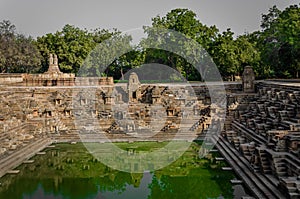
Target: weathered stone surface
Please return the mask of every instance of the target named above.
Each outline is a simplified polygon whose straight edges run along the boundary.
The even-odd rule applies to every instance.
[[[295,84],[292,85],[276,83],[266,81],[256,83],[257,94],[247,94],[242,96],[233,94],[230,95],[230,103],[228,108],[229,114],[227,129],[231,131],[225,131],[225,136],[229,142],[231,142],[237,150],[239,150],[252,166],[255,171],[266,175],[267,179],[270,175],[274,176],[269,180],[275,181],[280,186],[280,190],[284,193],[287,198],[300,197],[300,189],[295,185],[300,183],[299,179],[296,177],[300,175],[300,131],[299,127],[300,117],[300,98],[299,93],[300,87],[296,87]]]
[[[243,77],[242,75],[243,85],[243,91],[246,93],[251,93],[255,91],[254,89],[254,85],[255,75],[252,67],[251,66],[247,66],[244,68]]]
[[[4,158],[21,150],[26,146],[40,140],[48,139],[61,141],[76,142],[81,138],[87,141],[95,141],[96,136],[99,140],[106,138],[119,141],[124,140],[163,140],[172,139],[179,131],[182,139],[192,140],[206,133],[207,129],[211,126],[217,127],[216,131],[220,130],[218,117],[212,117],[213,114],[218,115],[218,108],[213,104],[206,86],[200,83],[188,85],[180,84],[141,84],[135,72],[130,75],[128,84],[114,84],[112,77],[96,78],[77,77],[73,74],[67,74],[60,72],[56,56],[49,57],[50,68],[45,74],[0,75],[0,139],[0,157]],[[227,115],[223,135],[241,155],[253,170],[265,175],[264,179],[272,179],[288,197],[298,197],[300,193],[299,187],[300,159],[300,87],[277,83],[263,82],[257,82],[255,90],[254,83],[254,74],[251,67],[246,67],[243,76],[243,84],[225,84],[228,99],[216,99],[221,103],[227,101]]]

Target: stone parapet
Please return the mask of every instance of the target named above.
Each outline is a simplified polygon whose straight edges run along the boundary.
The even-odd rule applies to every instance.
[[[76,77],[75,81],[75,85],[78,86],[97,86],[110,85],[114,85],[113,77]]]
[[[6,85],[18,83],[23,82],[24,78],[24,76],[27,74],[15,74],[7,73],[3,73],[1,74],[0,75],[0,85]]]

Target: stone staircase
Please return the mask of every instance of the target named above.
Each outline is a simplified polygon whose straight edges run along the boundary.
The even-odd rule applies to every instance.
[[[283,177],[287,176],[287,171],[286,164],[284,160],[284,157],[282,157],[279,155],[275,155],[274,157],[273,155],[272,168],[272,169],[277,176],[279,177]]]
[[[263,148],[258,147],[260,148],[257,148],[258,152],[258,154],[260,161],[260,165],[262,173],[266,174],[270,174],[272,171],[269,159],[268,160],[267,154],[265,150],[265,148],[261,147]]]

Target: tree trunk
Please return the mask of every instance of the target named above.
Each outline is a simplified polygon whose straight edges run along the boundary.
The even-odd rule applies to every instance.
[[[123,69],[122,66],[120,71],[121,73],[121,79],[124,80],[124,76]]]

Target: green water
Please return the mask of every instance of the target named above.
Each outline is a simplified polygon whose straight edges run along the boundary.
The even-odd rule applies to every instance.
[[[165,198],[181,198],[234,198],[234,191],[230,182],[235,177],[232,172],[220,170],[222,166],[227,166],[225,162],[215,162],[214,157],[219,155],[215,153],[209,155],[203,159],[198,159],[197,152],[199,147],[197,143],[193,143],[183,156],[170,165],[162,169],[152,172],[140,173],[128,173],[114,170],[104,165],[92,156],[81,143],[75,145],[67,144],[58,144],[53,148],[45,149],[46,155],[38,155],[32,158],[35,163],[19,165],[20,174],[8,174],[0,179],[0,199],[23,199],[32,198],[37,199],[46,198],[69,199],[110,198]],[[159,147],[165,143],[148,142],[146,143],[118,143],[119,148],[134,147],[138,150],[149,150],[153,147]]]

